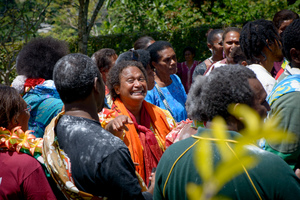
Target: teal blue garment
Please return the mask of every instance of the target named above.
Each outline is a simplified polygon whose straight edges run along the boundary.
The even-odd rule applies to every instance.
[[[300,106],[299,102],[300,96],[300,74],[295,74],[286,76],[286,74],[282,73],[278,80],[282,77],[287,76],[281,80],[273,89],[268,98],[268,102],[272,108],[269,112],[269,118],[275,118],[279,121],[278,126],[285,131],[285,137],[289,138],[291,133],[295,135],[299,138],[300,136],[300,126],[299,122],[300,116]],[[295,170],[300,167],[300,139],[296,139],[293,143],[286,143],[284,138],[281,143],[277,144],[273,144],[267,140],[265,146],[265,150],[273,153],[279,156],[288,163],[291,168]]]
[[[300,91],[300,74],[294,74],[296,75],[292,75],[288,76],[281,81],[274,87],[272,91],[269,95],[267,99],[270,106],[279,98],[285,94],[287,94],[293,92]]]
[[[179,122],[187,119],[187,113],[185,109],[185,104],[187,97],[185,90],[181,82],[179,77],[176,75],[171,75],[172,82],[169,86],[160,88],[172,112],[173,113],[171,113],[176,122]],[[147,92],[147,95],[145,99],[146,101],[155,105],[163,109],[167,110],[159,93],[156,87],[153,88],[153,89]]]
[[[58,113],[62,111],[63,104],[52,80],[47,80],[42,84],[37,86],[33,89],[29,90],[23,97],[26,103],[31,106],[30,118],[28,123],[29,129],[35,132],[31,133],[37,137],[43,137],[45,128]]]

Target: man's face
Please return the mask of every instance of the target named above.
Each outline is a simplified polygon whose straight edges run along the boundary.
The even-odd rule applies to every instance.
[[[255,78],[250,78],[252,79],[248,79],[249,84],[254,94],[254,98],[252,108],[258,112],[262,119],[266,117],[267,115],[267,111],[271,110],[270,109],[270,107],[267,101],[266,100],[267,94],[263,87],[259,81],[259,80]]]

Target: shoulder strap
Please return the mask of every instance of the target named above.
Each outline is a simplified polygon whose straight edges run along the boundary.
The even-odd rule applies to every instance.
[[[166,99],[159,86],[157,85],[159,84],[155,84],[155,86],[158,92],[161,99],[162,100],[165,107],[171,114],[173,117],[174,115]]]

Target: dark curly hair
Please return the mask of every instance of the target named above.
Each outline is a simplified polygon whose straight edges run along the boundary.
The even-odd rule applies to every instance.
[[[241,47],[233,47],[231,52],[230,53],[230,57],[234,60],[232,61],[236,64],[242,64],[243,61],[245,61],[249,64],[251,64],[250,61],[247,61],[247,57],[246,56],[242,50]]]
[[[296,19],[298,20],[294,20],[286,29],[283,35],[283,44],[284,54],[286,58],[290,61],[291,61],[290,49],[294,48],[298,50],[300,50],[300,19]]]
[[[115,50],[108,48],[103,48],[105,49],[101,49],[94,53],[91,58],[97,64],[98,68],[100,71],[105,70],[110,68],[112,63],[111,58],[112,56],[117,55],[115,51]]]
[[[3,85],[0,85],[0,127],[2,127],[7,128],[12,121],[14,117],[18,117],[22,111],[22,110],[26,109],[24,101],[20,95],[17,91],[17,90],[11,87]]]
[[[140,69],[146,79],[147,82],[147,74],[145,69],[141,63],[142,62],[134,61],[122,61],[118,63],[109,70],[108,75],[107,88],[108,86],[111,95],[113,99],[117,98],[119,96],[115,91],[113,86],[120,85],[120,76],[123,70],[128,67],[133,66],[134,66]]]
[[[155,41],[152,37],[148,36],[145,36],[141,37],[137,40],[136,40],[134,44],[134,48],[135,50],[142,49],[147,49],[149,42],[154,41]]]
[[[230,104],[237,103],[241,103],[253,106],[254,94],[249,85],[248,79],[252,78],[256,78],[255,73],[251,70],[243,66],[239,65],[226,65],[226,66],[218,68],[212,71],[209,76],[199,76],[196,80],[192,85],[187,98],[186,107],[189,118],[195,119],[199,121],[210,121],[216,116],[220,116],[227,120],[230,115],[227,109]]]
[[[208,33],[207,38],[207,43],[211,44],[212,46],[214,41],[215,41],[216,37],[216,35],[221,34],[225,33],[224,32],[223,30],[219,29],[213,29]]]
[[[78,53],[74,54],[70,54],[60,59],[56,64],[53,73],[53,79],[57,90],[61,98],[64,103],[70,103],[79,100],[85,99],[91,92],[94,86],[94,82],[95,78],[102,79],[99,71],[95,63],[92,59],[85,55]]]
[[[275,43],[275,40],[281,48],[281,46],[280,37],[273,23],[270,21],[263,19],[259,19],[261,20],[257,20],[250,22],[248,22],[243,28],[240,37],[240,45],[247,58],[248,59],[252,61],[250,62],[257,63],[261,60],[257,57],[261,55],[266,59],[266,55],[262,52],[263,48],[266,47],[271,51],[272,51],[269,46]]]
[[[152,68],[154,68],[154,66],[152,66],[152,61],[156,62],[157,63],[161,56],[160,56],[158,52],[170,47],[171,48],[174,50],[174,49],[170,43],[166,41],[157,41],[155,42],[148,47],[147,49],[150,53],[151,61],[150,63]]]
[[[45,38],[38,38],[32,39],[29,43],[24,46],[18,55],[16,63],[16,67],[18,75],[24,75],[28,78],[43,78],[47,80],[52,79],[53,71],[54,66],[58,60],[69,53],[69,49],[67,43],[63,41],[58,40],[51,37],[47,37]]]
[[[141,49],[137,49],[139,50],[134,50],[125,52],[119,55],[118,59],[117,59],[115,64],[118,64],[119,62],[126,61],[138,61],[142,63],[145,69],[147,69],[148,64],[150,64],[151,59],[150,54],[147,50]],[[136,55],[137,52],[137,56],[135,56],[132,55],[134,54]]]
[[[299,15],[296,13],[290,10],[289,10],[283,9],[285,10],[282,10],[278,12],[274,15],[273,20],[272,20],[276,28],[279,29],[283,21],[288,20],[292,20],[290,19],[294,20],[299,18]]]

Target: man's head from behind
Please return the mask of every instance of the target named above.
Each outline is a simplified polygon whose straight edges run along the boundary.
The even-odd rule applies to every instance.
[[[94,89],[96,89],[99,96],[97,98],[97,105],[98,109],[102,109],[104,100],[104,84],[101,77],[100,73],[95,63],[92,59],[85,55],[77,53],[78,54],[70,54],[62,58],[56,63],[53,74],[53,80],[62,100],[65,104],[69,104],[73,102],[83,100],[87,98],[91,94]]]
[[[197,77],[195,83],[193,84],[189,93],[186,105],[188,114],[190,118],[200,121],[210,121],[218,115],[224,118],[228,122],[233,118],[228,111],[228,106],[231,104],[235,104],[239,103],[248,105],[253,108],[263,117],[265,117],[269,108],[265,103],[266,93],[252,70],[240,65],[228,65],[228,66],[215,69],[209,76]]]
[[[291,62],[291,66],[294,67],[300,68],[300,24],[300,19],[296,19],[298,20],[295,20],[286,28],[284,33],[283,36],[283,44],[284,54],[289,61]]]

